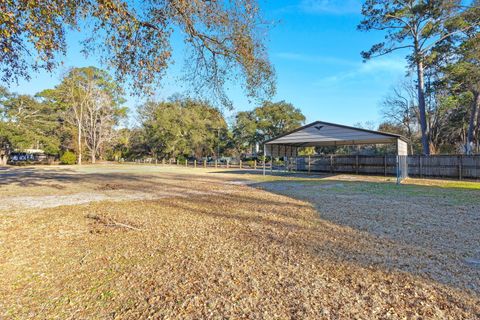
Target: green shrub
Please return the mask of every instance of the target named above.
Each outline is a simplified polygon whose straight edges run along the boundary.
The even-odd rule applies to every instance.
[[[60,162],[61,164],[70,165],[75,164],[77,160],[76,154],[70,151],[66,151],[60,158]]]
[[[177,160],[179,164],[184,164],[187,159],[186,158],[184,155],[179,155],[178,157],[177,155]]]
[[[246,162],[245,160],[245,165],[253,168],[255,165],[255,164],[254,160],[247,160]]]

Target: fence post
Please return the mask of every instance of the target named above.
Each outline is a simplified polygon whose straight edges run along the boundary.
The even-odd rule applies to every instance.
[[[387,155],[384,155],[384,176],[387,176]]]
[[[474,155],[473,159],[475,164],[475,177],[477,182],[480,177],[480,175],[479,175],[477,170],[478,170],[477,162],[478,158],[479,160],[480,158],[478,155],[476,160]]]
[[[309,154],[308,159],[308,172],[310,175],[311,171],[311,157]]]
[[[423,167],[422,158],[423,158],[420,154],[419,156],[419,171],[420,171],[419,173],[421,178],[423,178]]]
[[[462,167],[463,157],[461,154],[458,158],[458,166],[459,180],[462,180]]]
[[[359,157],[357,153],[356,158],[356,173],[358,176],[359,172]]]
[[[242,169],[242,160],[239,160],[239,169]]]

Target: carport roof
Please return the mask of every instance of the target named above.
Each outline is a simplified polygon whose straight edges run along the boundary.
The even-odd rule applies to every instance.
[[[373,144],[383,144],[396,143],[398,139],[407,142],[409,141],[400,135],[389,133],[353,127],[320,121],[316,121],[279,136],[265,141],[265,145],[285,145],[297,147],[318,146],[333,146],[350,145]]]

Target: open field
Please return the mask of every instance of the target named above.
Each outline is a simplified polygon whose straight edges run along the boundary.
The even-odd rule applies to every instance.
[[[369,319],[373,318],[480,319],[480,183],[409,180],[407,185],[397,186],[386,178],[341,175],[337,176],[263,176],[245,171],[181,168],[140,165],[99,165],[79,167],[28,167],[0,169],[0,318],[73,319],[209,318],[298,319]]]

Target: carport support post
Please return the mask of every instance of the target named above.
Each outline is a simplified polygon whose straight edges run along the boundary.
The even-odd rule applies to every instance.
[[[357,153],[356,158],[356,173],[358,176],[359,172],[359,157]]]
[[[311,158],[309,154],[308,156],[308,172],[310,175],[311,171]]]

